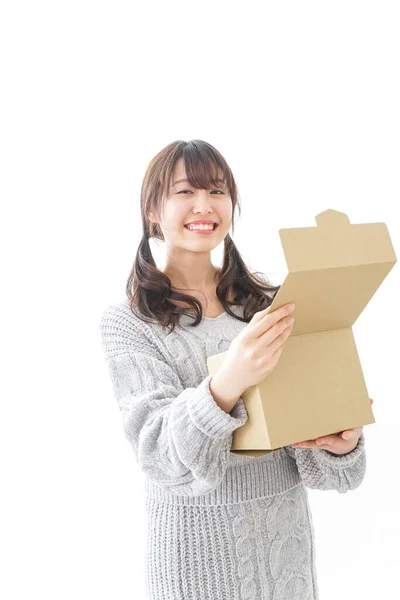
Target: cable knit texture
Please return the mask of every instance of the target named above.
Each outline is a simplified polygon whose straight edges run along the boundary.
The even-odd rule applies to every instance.
[[[365,439],[362,433],[355,450],[345,455],[336,455],[324,449],[294,448],[287,446],[260,457],[252,458],[230,452],[233,432],[247,421],[247,413],[241,397],[228,415],[215,402],[210,390],[206,360],[208,356],[228,350],[231,342],[246,325],[225,312],[215,318],[204,317],[198,327],[190,327],[193,318],[185,314],[172,334],[155,322],[149,325],[132,313],[127,299],[104,309],[100,324],[101,340],[124,430],[145,479],[148,532],[146,554],[146,575],[148,599],[156,600],[319,600],[315,563],[314,532],[307,489],[334,490],[342,494],[359,486],[363,480],[366,468]],[[233,306],[232,311],[239,315],[243,307]]]

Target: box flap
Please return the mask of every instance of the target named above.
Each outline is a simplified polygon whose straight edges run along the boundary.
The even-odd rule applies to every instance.
[[[396,255],[385,223],[350,224],[347,214],[329,209],[316,216],[317,227],[280,229],[279,231],[289,273],[274,299],[271,307],[272,311],[291,301],[297,305],[294,314],[295,319],[292,335],[351,327],[366,306],[396,262]]]

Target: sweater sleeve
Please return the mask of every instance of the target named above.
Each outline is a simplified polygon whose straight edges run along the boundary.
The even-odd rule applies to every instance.
[[[216,488],[224,477],[231,446],[233,431],[247,421],[247,413],[241,397],[228,415],[216,404],[209,387],[212,376],[207,376],[195,387],[183,388],[177,374],[160,355],[159,350],[151,341],[148,328],[129,321],[129,332],[126,323],[116,321],[113,314],[106,310],[101,322],[102,339],[115,397],[120,408],[125,435],[133,448],[136,460],[142,471],[161,486],[177,494],[192,496],[203,494]]]
[[[341,493],[345,493],[358,487],[363,481],[366,471],[365,433],[362,432],[356,447],[349,453],[342,455],[337,455],[323,448],[306,448],[287,446],[283,447],[286,451],[296,462],[302,481],[307,487],[322,490],[335,490]]]

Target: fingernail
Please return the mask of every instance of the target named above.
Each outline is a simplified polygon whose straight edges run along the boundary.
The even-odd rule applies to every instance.
[[[324,443],[324,441],[322,440],[317,440],[317,445],[320,445]]]

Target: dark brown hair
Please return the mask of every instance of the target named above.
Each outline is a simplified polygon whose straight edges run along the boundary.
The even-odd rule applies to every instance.
[[[197,326],[201,321],[203,314],[201,303],[195,297],[174,291],[169,277],[158,269],[153,258],[149,243],[149,238],[164,240],[163,234],[158,224],[149,220],[148,216],[151,211],[156,215],[160,214],[164,199],[168,196],[171,180],[177,160],[183,157],[187,178],[192,186],[199,189],[206,189],[217,186],[218,168],[222,170],[232,203],[232,233],[234,229],[234,211],[237,206],[240,214],[239,195],[233,175],[223,156],[210,144],[198,139],[186,142],[181,140],[172,142],[155,155],[147,167],[142,184],[141,193],[141,212],[143,233],[126,286],[126,291],[130,304],[131,310],[147,322],[158,322],[164,327],[171,325],[173,331],[183,313],[193,315],[193,309],[196,315],[191,326]],[[255,313],[269,306],[272,302],[271,292],[277,292],[281,286],[271,286],[265,276],[259,278],[248,270],[229,233],[224,238],[223,264],[216,274],[216,295],[228,314],[235,318],[248,323]],[[244,305],[243,317],[234,314],[230,309],[230,305]],[[186,308],[175,305],[170,299],[184,302],[190,306]],[[233,293],[233,303],[228,300],[229,290]]]

